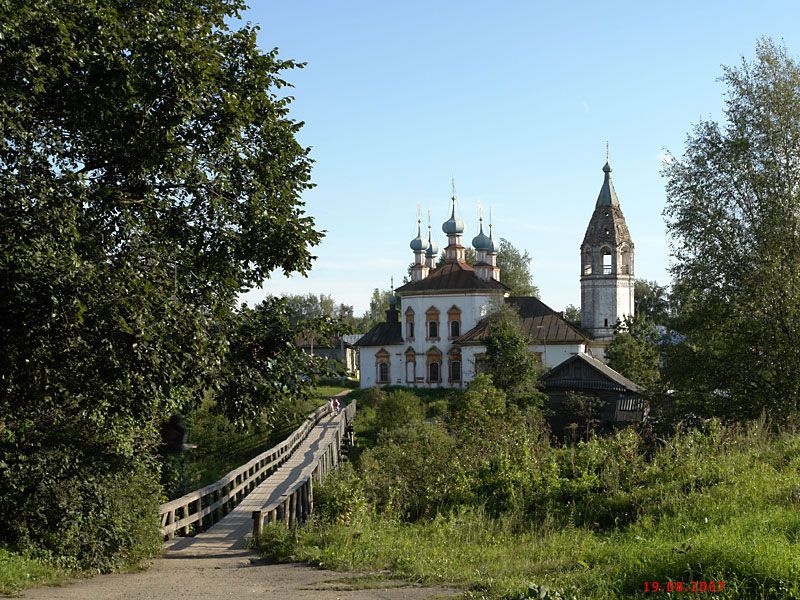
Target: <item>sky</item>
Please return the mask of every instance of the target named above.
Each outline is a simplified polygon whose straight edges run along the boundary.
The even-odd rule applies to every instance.
[[[292,118],[305,123],[297,138],[312,151],[314,188],[303,193],[306,211],[327,235],[312,251],[317,258],[307,277],[276,272],[260,287],[241,296],[251,306],[266,295],[325,293],[363,313],[375,288],[388,289],[391,276],[399,286],[413,257],[408,243],[416,236],[417,206],[430,211],[434,235],[442,248],[446,239],[440,228],[450,213],[451,178],[456,179],[457,211],[466,224],[465,246],[478,231],[477,202],[492,210],[495,238],[505,238],[532,257],[532,274],[544,302],[556,310],[580,303],[579,248],[603,180],[602,168],[608,143],[612,177],[635,246],[636,277],[669,284],[670,247],[662,213],[667,201],[661,163],[669,153],[680,157],[691,128],[703,119],[724,120],[723,65],[735,66],[753,58],[758,39],[766,35],[784,43],[792,56],[800,56],[800,1],[591,2],[470,2],[291,1],[254,0],[243,18],[260,26],[258,44],[265,52],[277,46],[281,57],[306,62],[306,68],[285,73],[293,88]]]

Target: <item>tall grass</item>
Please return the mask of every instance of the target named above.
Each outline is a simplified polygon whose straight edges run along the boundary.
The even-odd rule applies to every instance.
[[[702,430],[681,430],[664,439],[648,442],[631,429],[563,448],[533,443],[526,436],[504,440],[490,436],[490,444],[472,439],[463,428],[416,422],[415,428],[438,427],[454,436],[451,441],[438,447],[441,435],[410,435],[407,427],[379,435],[361,457],[362,469],[345,468],[315,489],[316,518],[305,528],[288,531],[270,527],[262,550],[276,559],[307,561],[334,569],[388,570],[394,575],[425,583],[448,583],[463,586],[471,597],[613,599],[655,596],[645,592],[645,582],[682,582],[688,592],[659,592],[656,597],[686,597],[693,581],[726,582],[722,592],[700,594],[717,598],[772,599],[800,598],[800,437],[794,431],[771,433],[762,421],[732,427],[709,421]],[[458,471],[463,486],[456,495],[436,476],[443,468]],[[426,502],[436,505],[435,511],[408,510],[415,502],[386,488],[407,494],[426,493]],[[460,455],[483,443],[477,460]],[[480,434],[492,436],[494,430],[483,421]],[[429,456],[446,450],[446,457]]]
[[[33,586],[59,582],[64,576],[63,572],[45,561],[25,557],[0,548],[0,595],[11,595]]]

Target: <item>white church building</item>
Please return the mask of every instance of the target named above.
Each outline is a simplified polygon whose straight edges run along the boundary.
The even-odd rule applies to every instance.
[[[553,369],[573,357],[578,357],[606,378],[612,373],[632,392],[637,386],[600,363],[618,320],[634,313],[634,246],[611,180],[611,169],[607,161],[603,168],[604,180],[580,249],[581,325],[577,326],[536,298],[512,296],[508,287],[501,282],[491,223],[487,237],[480,218],[479,233],[471,241],[476,253],[475,264],[467,264],[463,242],[464,223],[456,214],[454,193],[450,218],[441,225],[449,243],[444,250],[444,263],[437,269],[438,248],[429,229],[427,239],[423,238],[419,220],[417,236],[409,243],[414,255],[410,281],[395,290],[385,321],[375,326],[356,342],[360,355],[360,386],[395,385],[414,387],[465,387],[484,367],[485,347],[482,341],[488,329],[487,315],[497,303],[505,302],[517,308],[524,333],[530,338],[529,351],[535,354],[548,369]]]

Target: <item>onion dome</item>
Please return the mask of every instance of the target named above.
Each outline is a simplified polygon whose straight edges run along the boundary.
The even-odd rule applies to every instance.
[[[452,198],[452,210],[450,219],[449,219],[443,223],[442,228],[443,232],[449,236],[452,235],[462,234],[464,232],[465,228],[463,221],[455,215],[455,195]]]
[[[472,239],[472,246],[477,250],[484,250],[488,251],[490,247],[493,247],[493,242],[489,237],[484,234],[482,227],[482,222],[483,220],[481,216],[480,221],[480,230],[478,235]]]
[[[429,245],[428,241],[421,237],[421,223],[418,218],[418,232],[417,237],[413,239],[410,243],[410,248],[415,252],[423,252],[428,249]]]
[[[437,243],[431,239],[431,228],[429,223],[428,227],[429,231],[428,240],[428,248],[426,254],[429,257],[435,257],[439,251],[439,247]]]

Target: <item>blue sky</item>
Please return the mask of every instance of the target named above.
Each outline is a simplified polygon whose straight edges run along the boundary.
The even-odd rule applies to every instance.
[[[294,118],[305,122],[299,142],[312,147],[314,188],[304,195],[307,211],[328,234],[314,252],[318,257],[308,278],[276,274],[242,298],[251,305],[268,293],[325,293],[364,312],[374,287],[388,288],[391,275],[399,283],[413,257],[407,243],[416,235],[416,205],[431,211],[434,234],[442,246],[441,223],[448,218],[451,175],[455,178],[459,212],[467,225],[466,242],[477,233],[477,200],[493,210],[495,234],[531,254],[533,275],[545,302],[557,310],[580,301],[578,250],[602,182],[605,145],[608,140],[615,187],[636,247],[636,276],[668,284],[669,245],[662,216],[666,198],[659,166],[666,150],[681,156],[687,134],[700,119],[721,119],[724,100],[721,65],[734,65],[752,57],[759,36],[783,40],[792,56],[800,54],[800,3],[796,2],[437,2],[255,1],[244,18],[260,25],[259,44],[265,50],[278,46],[281,56],[307,62],[307,68],[291,72]]]

